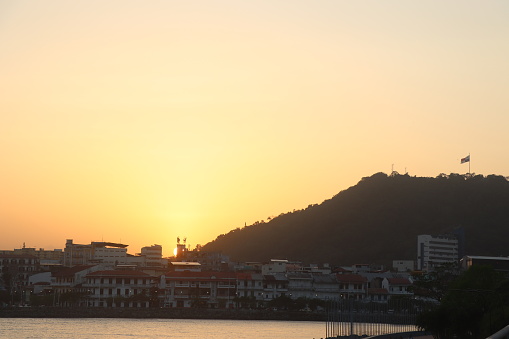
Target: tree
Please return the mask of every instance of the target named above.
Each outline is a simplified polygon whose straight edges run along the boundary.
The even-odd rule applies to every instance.
[[[441,301],[447,292],[451,283],[460,275],[458,265],[454,263],[445,264],[437,268],[431,272],[418,273],[413,275],[414,282],[413,287],[414,293],[415,295],[429,300],[433,300],[437,302]]]
[[[473,339],[484,338],[495,332],[507,324],[504,316],[509,310],[506,305],[509,298],[508,286],[509,282],[506,278],[489,266],[473,266],[452,282],[437,308],[423,313],[418,320],[418,325],[428,331],[433,332],[434,336],[439,339],[456,338]]]

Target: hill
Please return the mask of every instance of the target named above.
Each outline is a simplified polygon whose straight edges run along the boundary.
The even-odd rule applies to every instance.
[[[268,222],[261,222],[220,235],[213,241],[203,246],[203,251],[217,251],[227,254],[235,261],[264,261],[273,258],[284,258],[311,263],[351,264],[358,263],[390,264],[394,260],[416,260],[417,234],[440,234],[451,233],[455,227],[464,227],[466,239],[465,246],[467,255],[509,255],[509,183],[503,176],[491,175],[486,176],[476,175],[442,174],[435,178],[413,177],[406,175],[377,173],[370,177],[364,178],[357,184],[318,205],[310,205],[305,209],[279,215]]]

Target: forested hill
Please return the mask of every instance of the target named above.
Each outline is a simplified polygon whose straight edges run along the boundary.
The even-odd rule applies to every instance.
[[[327,262],[332,264],[377,263],[388,264],[395,260],[416,260],[417,234],[445,234],[460,226],[464,228],[466,239],[466,255],[509,255],[509,183],[503,176],[491,175],[485,177],[481,175],[464,176],[459,174],[441,175],[435,178],[417,177],[396,174],[389,176],[383,173],[378,173],[362,179],[358,184],[317,205],[311,205],[305,209],[279,215],[268,222],[257,223],[219,236],[203,247],[203,251],[219,251],[238,261],[264,261],[273,258],[295,260],[311,263]]]

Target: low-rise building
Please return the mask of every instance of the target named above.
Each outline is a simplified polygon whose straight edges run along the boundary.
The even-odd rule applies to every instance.
[[[393,263],[393,269],[397,271],[398,272],[406,272],[413,271],[415,268],[415,264],[413,260],[394,260]]]
[[[285,274],[281,273],[277,273],[279,274],[263,275],[263,301],[269,301],[276,298],[283,296],[288,296],[289,292],[288,287],[288,280]]]
[[[88,300],[88,306],[95,307],[149,307],[151,295],[151,287],[153,287],[153,277],[143,272],[134,270],[107,270],[93,272],[86,275],[86,281],[82,286],[89,291]]]
[[[287,271],[288,260],[272,259],[271,260],[271,261],[262,265],[262,272],[260,272],[264,275],[270,275],[280,273],[286,273]]]
[[[340,287],[337,279],[335,275],[313,275],[313,293],[312,298],[315,298],[325,300],[332,300],[336,299],[340,297]]]
[[[501,257],[479,256],[468,255],[461,258],[460,265],[463,270],[466,270],[475,265],[480,265],[491,266],[494,270],[502,272],[507,273],[509,272],[509,257]]]
[[[293,272],[287,274],[289,295],[292,299],[305,298],[312,298],[313,290],[313,275],[309,273]],[[336,286],[337,288],[337,281]]]
[[[339,284],[340,297],[343,299],[349,299],[360,300],[364,299],[367,295],[367,279],[359,274],[337,274],[336,277]]]
[[[161,293],[161,297],[163,307],[196,307],[219,308],[234,308],[237,295],[237,274],[233,272],[209,272],[177,271],[170,271],[160,277],[159,286]]]
[[[368,288],[368,300],[372,302],[385,303],[389,300],[389,292],[384,288]]]
[[[260,305],[264,298],[264,279],[263,275],[256,273],[237,273],[237,290],[236,295],[241,302],[247,302],[249,307],[254,307]]]
[[[411,290],[412,282],[410,278],[398,277],[393,277],[391,278],[385,278],[382,282],[382,287],[388,291],[390,297],[397,296],[405,296],[409,297],[413,296],[413,292]]]

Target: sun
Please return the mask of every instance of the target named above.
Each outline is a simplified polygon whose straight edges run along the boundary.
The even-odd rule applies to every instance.
[[[176,258],[178,251],[178,249],[176,248],[174,248],[173,253]]]

